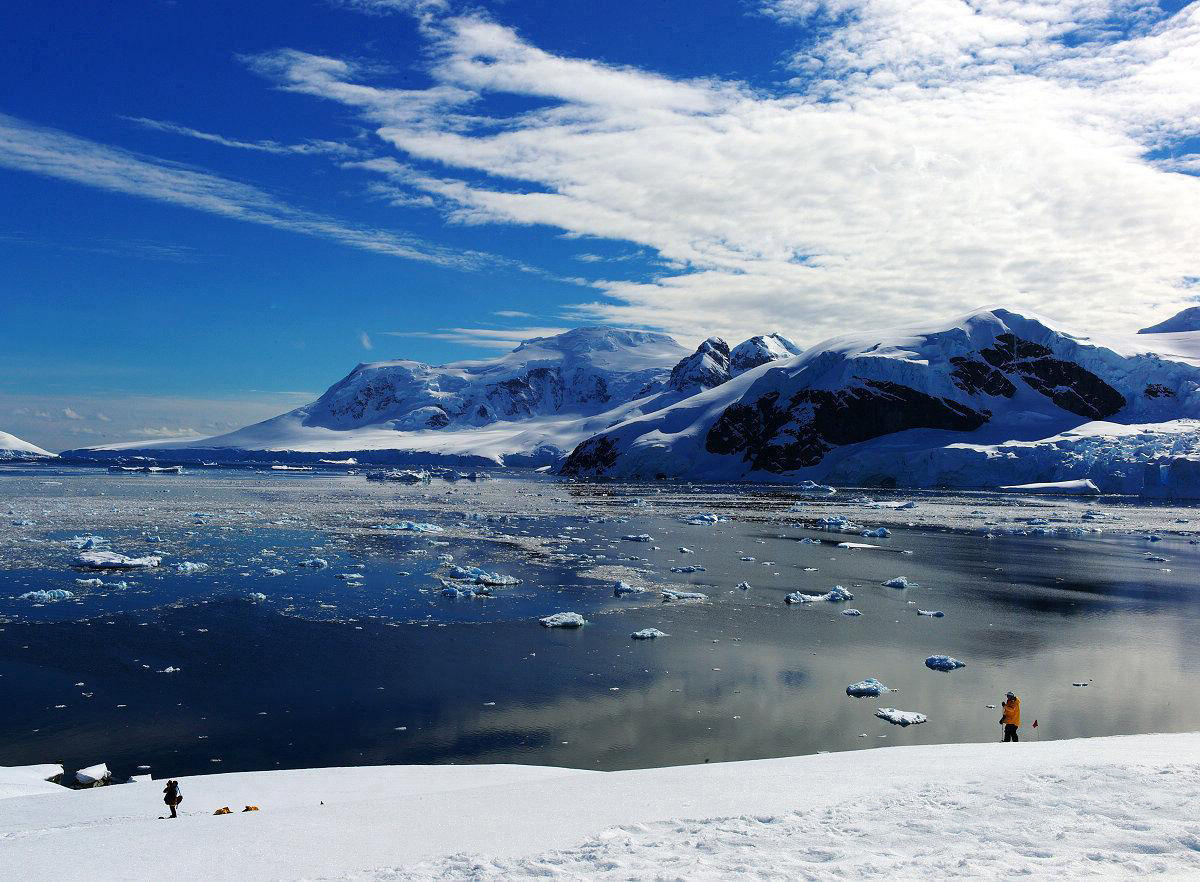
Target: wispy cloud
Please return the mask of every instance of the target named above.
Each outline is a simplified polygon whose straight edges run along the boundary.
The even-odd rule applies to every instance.
[[[366,331],[361,331],[359,337],[360,344],[364,350],[373,350],[373,345],[372,340]]]
[[[531,318],[534,316],[530,313],[518,310],[496,310],[493,314],[500,317],[509,318]]]
[[[426,19],[433,86],[419,91],[382,86],[367,65],[286,50],[258,58],[255,67],[285,88],[352,107],[403,159],[361,165],[407,192],[428,194],[452,222],[554,227],[568,234],[636,242],[664,261],[664,271],[652,277],[596,282],[605,296],[574,306],[574,315],[625,325],[659,327],[689,337],[719,331],[736,337],[775,327],[808,341],[848,327],[909,321],[998,301],[1067,318],[1085,312],[1092,328],[1123,329],[1149,304],[1181,303],[1180,278],[1196,275],[1200,250],[1200,186],[1187,157],[1152,160],[1146,157],[1200,133],[1200,3],[1172,14],[1139,0],[971,0],[782,0],[762,4],[785,27],[798,20],[818,34],[789,60],[794,78],[772,92],[714,78],[688,80],[544,51],[503,25],[479,16]],[[494,97],[537,98],[536,108],[497,116]]]
[[[494,262],[490,256],[477,252],[458,252],[387,230],[353,226],[326,216],[291,206],[260,189],[188,167],[132,153],[52,129],[37,126],[0,113],[0,166],[182,206],[234,219],[334,241],[350,247],[403,258],[469,269]]]
[[[510,350],[524,342],[535,338],[551,336],[563,333],[569,328],[561,327],[489,328],[448,328],[435,331],[395,331],[383,332],[389,336],[440,340],[484,348],[502,350]]]
[[[80,414],[70,407],[67,407],[62,410],[63,417],[70,420],[83,420],[84,418]]]
[[[123,116],[123,119],[149,129],[166,132],[205,141],[227,147],[279,155],[293,154],[298,155],[322,154],[348,158],[361,155],[363,151],[350,145],[334,141],[313,139],[297,144],[286,144],[271,140],[248,141],[230,138],[170,122],[140,117]]]

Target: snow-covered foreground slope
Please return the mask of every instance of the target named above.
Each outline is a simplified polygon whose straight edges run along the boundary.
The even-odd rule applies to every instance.
[[[17,437],[6,432],[0,431],[0,461],[7,460],[25,460],[55,457],[55,455]]]
[[[162,781],[0,800],[0,844],[6,875],[27,880],[59,880],[67,869],[89,879],[496,879],[947,878],[1134,876],[1149,874],[1182,879],[1200,875],[1200,733],[1027,743],[904,747],[768,760],[607,773],[513,766],[384,767],[231,774],[182,779],[182,817],[160,821]],[[213,817],[213,809],[228,805],[234,814]],[[241,813],[245,804],[259,805],[259,812]]]
[[[1200,490],[1191,457],[1197,453],[1195,418],[1200,417],[1200,333],[1156,334],[1099,340],[1053,327],[1045,320],[998,309],[981,311],[938,325],[840,337],[815,346],[799,357],[763,365],[669,407],[631,418],[578,446],[564,466],[565,474],[624,478],[681,477],[716,480],[822,479],[845,484],[978,487],[1091,478],[1105,492],[1142,492],[1183,495]]]

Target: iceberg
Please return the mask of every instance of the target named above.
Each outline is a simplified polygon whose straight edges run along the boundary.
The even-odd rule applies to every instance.
[[[444,528],[435,524],[409,521],[401,521],[393,524],[381,524],[375,525],[375,529],[406,532],[425,533],[440,533],[444,532]]]
[[[80,769],[75,773],[75,779],[78,784],[85,786],[98,786],[106,782],[111,779],[111,773],[105,763],[102,763]]]
[[[700,601],[707,600],[707,595],[699,592],[680,591],[668,589],[663,589],[661,593],[661,599],[663,603],[686,601]]]
[[[918,615],[923,616],[936,618],[940,618],[945,616],[944,612],[940,610],[925,610],[918,608],[917,611]]]
[[[630,638],[637,640],[650,640],[662,637],[669,636],[660,630],[653,628],[647,628],[632,633]]]
[[[75,567],[87,569],[136,569],[157,567],[161,561],[161,557],[155,556],[147,556],[135,558],[108,551],[93,551],[83,551],[76,557],[74,563]]]
[[[956,659],[947,655],[935,655],[928,657],[925,661],[925,665],[932,670],[946,672],[952,671],[965,666],[965,662]]]
[[[868,678],[851,684],[846,687],[846,695],[854,697],[877,697],[882,694],[891,691],[888,687],[876,678]]]
[[[894,724],[903,727],[920,724],[927,722],[927,716],[921,713],[908,711],[904,711],[893,708],[878,708],[875,713],[875,716]]]
[[[787,594],[784,599],[787,604],[816,602],[820,601],[835,602],[844,602],[853,599],[853,594],[838,584],[823,594],[817,595],[809,594],[798,591]]]
[[[19,595],[19,599],[21,599],[44,603],[54,602],[71,599],[75,596],[73,592],[63,589],[51,589],[47,590],[38,590],[32,591]]]
[[[887,587],[900,589],[915,588],[920,586],[916,583],[910,581],[906,576],[899,576],[887,580],[881,584],[883,587]]]
[[[580,614],[572,612],[562,612],[543,617],[539,619],[541,625],[548,628],[576,628],[581,627],[586,624],[586,621]]]

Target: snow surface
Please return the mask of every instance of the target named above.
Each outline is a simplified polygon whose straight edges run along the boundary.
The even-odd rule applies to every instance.
[[[53,779],[60,778],[64,773],[63,765],[50,763],[25,766],[9,767],[0,766],[0,800],[16,797],[44,793],[61,793],[63,789],[60,785],[52,783]]]
[[[162,821],[162,780],[75,791],[49,786],[54,792],[0,800],[0,830],[6,876],[31,882],[62,879],[66,866],[90,880],[161,880],[167,863],[173,879],[214,881],[256,879],[440,880],[805,878],[816,879],[1141,877],[1196,878],[1200,873],[1200,734],[1175,734],[1001,745],[997,743],[898,747],[786,758],[605,773],[520,766],[371,767],[222,774],[179,779],[187,796],[177,821]],[[235,814],[214,818],[211,811],[227,804]],[[258,805],[260,812],[239,813],[243,805]]]
[[[0,431],[0,460],[13,460],[47,458],[54,458],[56,454],[49,452],[6,432]]]

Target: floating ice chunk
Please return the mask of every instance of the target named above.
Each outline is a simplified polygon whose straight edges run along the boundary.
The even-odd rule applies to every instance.
[[[580,614],[572,612],[562,612],[543,617],[539,619],[540,624],[549,628],[576,628],[581,627],[586,624],[586,621]]]
[[[75,578],[75,585],[86,588],[99,588],[105,586],[102,580],[98,578]]]
[[[846,695],[854,697],[877,697],[882,694],[891,691],[888,687],[876,678],[867,678],[850,685],[846,687]]]
[[[613,593],[615,597],[623,597],[629,595],[650,593],[651,589],[633,586],[623,581],[618,581],[615,585]]]
[[[670,572],[675,573],[687,574],[701,572],[705,572],[706,568],[699,565],[684,565],[670,568]]]
[[[786,603],[790,604],[797,603],[808,603],[821,601],[834,602],[845,602],[853,599],[853,594],[838,584],[825,593],[818,595],[808,594],[798,591],[790,593],[784,597]]]
[[[399,470],[375,470],[367,473],[366,478],[370,481],[389,481],[410,484],[431,483],[431,476],[423,471]]]
[[[863,526],[852,522],[844,516],[837,515],[820,518],[816,523],[815,528],[831,532],[859,533],[863,530]]]
[[[944,617],[945,615],[944,611],[936,610],[925,610],[918,608],[917,611],[918,615],[922,616],[938,618]]]
[[[466,568],[452,564],[446,577],[453,581],[463,581],[481,585],[496,586],[517,585],[520,580],[505,574],[488,572],[476,567]]]
[[[678,546],[678,552],[684,554],[693,554],[694,551],[684,546]]]
[[[680,591],[667,589],[663,589],[661,593],[662,602],[702,601],[707,599],[707,595],[699,592]]]
[[[687,520],[688,525],[704,526],[728,521],[728,517],[718,515],[711,513],[702,513],[691,516]]]
[[[261,602],[267,600],[267,596],[260,592],[253,592],[247,595],[248,599],[255,602]]]
[[[102,545],[108,545],[108,540],[102,537],[91,535],[85,536],[77,536],[65,541],[68,546],[81,550],[92,550]]]
[[[868,538],[890,538],[891,534],[887,528],[881,526],[872,530],[866,530],[861,533],[862,536]]]
[[[920,724],[927,722],[927,716],[921,713],[908,711],[904,711],[893,708],[878,708],[875,713],[876,717],[902,727]]]
[[[632,534],[620,537],[625,541],[640,542],[648,543],[653,541],[653,538],[648,534]]]
[[[822,485],[811,480],[804,480],[799,484],[792,488],[792,491],[803,495],[822,496],[827,496],[836,494],[836,489],[830,486]]]
[[[954,670],[958,668],[965,667],[965,663],[952,657],[945,655],[934,655],[929,657],[925,661],[925,665],[932,670],[946,672]]]
[[[93,550],[83,552],[75,558],[74,566],[87,569],[136,569],[157,567],[161,561],[161,556],[149,556],[134,558],[121,554],[109,551],[97,551]]]
[[[842,611],[841,615],[849,617],[855,617],[862,616],[862,612],[860,610],[853,608],[849,608]]]
[[[799,544],[812,545],[820,545],[822,541],[815,539],[806,537],[799,540]]]
[[[749,556],[743,555],[740,559],[745,562],[752,562],[756,560],[753,556]]]
[[[157,672],[161,673],[168,674],[180,672],[182,669],[178,667],[174,666],[169,666]]]
[[[322,558],[314,557],[299,562],[299,566],[308,568],[321,569],[327,568],[329,565],[328,561]]]
[[[1022,492],[1036,494],[1059,495],[1095,496],[1101,493],[1099,487],[1090,479],[1082,479],[1051,482],[1044,482],[1001,486],[999,490],[1011,492]]]
[[[285,571],[281,569],[275,568],[268,568],[264,570],[264,574],[268,576],[275,577],[284,575]]]
[[[920,586],[916,583],[910,581],[906,576],[899,576],[890,579],[882,583],[882,587],[887,587],[900,589],[915,588]]]
[[[745,591],[751,589],[751,584],[745,581],[737,583],[736,588]]]
[[[848,542],[842,542],[837,544],[836,548],[847,549],[878,549],[883,547],[866,543]]]
[[[647,628],[632,633],[630,638],[637,640],[651,640],[661,637],[670,636],[665,633],[655,628]]]
[[[72,599],[75,596],[73,592],[63,589],[51,589],[47,590],[37,590],[24,593],[19,596],[19,599],[29,600],[36,602],[46,603]]]
[[[407,532],[424,533],[440,533],[444,532],[444,528],[438,525],[430,523],[407,521],[402,521],[392,524],[381,524],[375,525],[375,529]]]
[[[103,762],[95,765],[80,769],[75,774],[75,779],[77,783],[86,786],[97,786],[111,779],[111,772]]]
[[[175,572],[182,575],[188,575],[203,572],[209,569],[209,565],[205,563],[201,563],[186,561],[182,561],[174,565]]]

